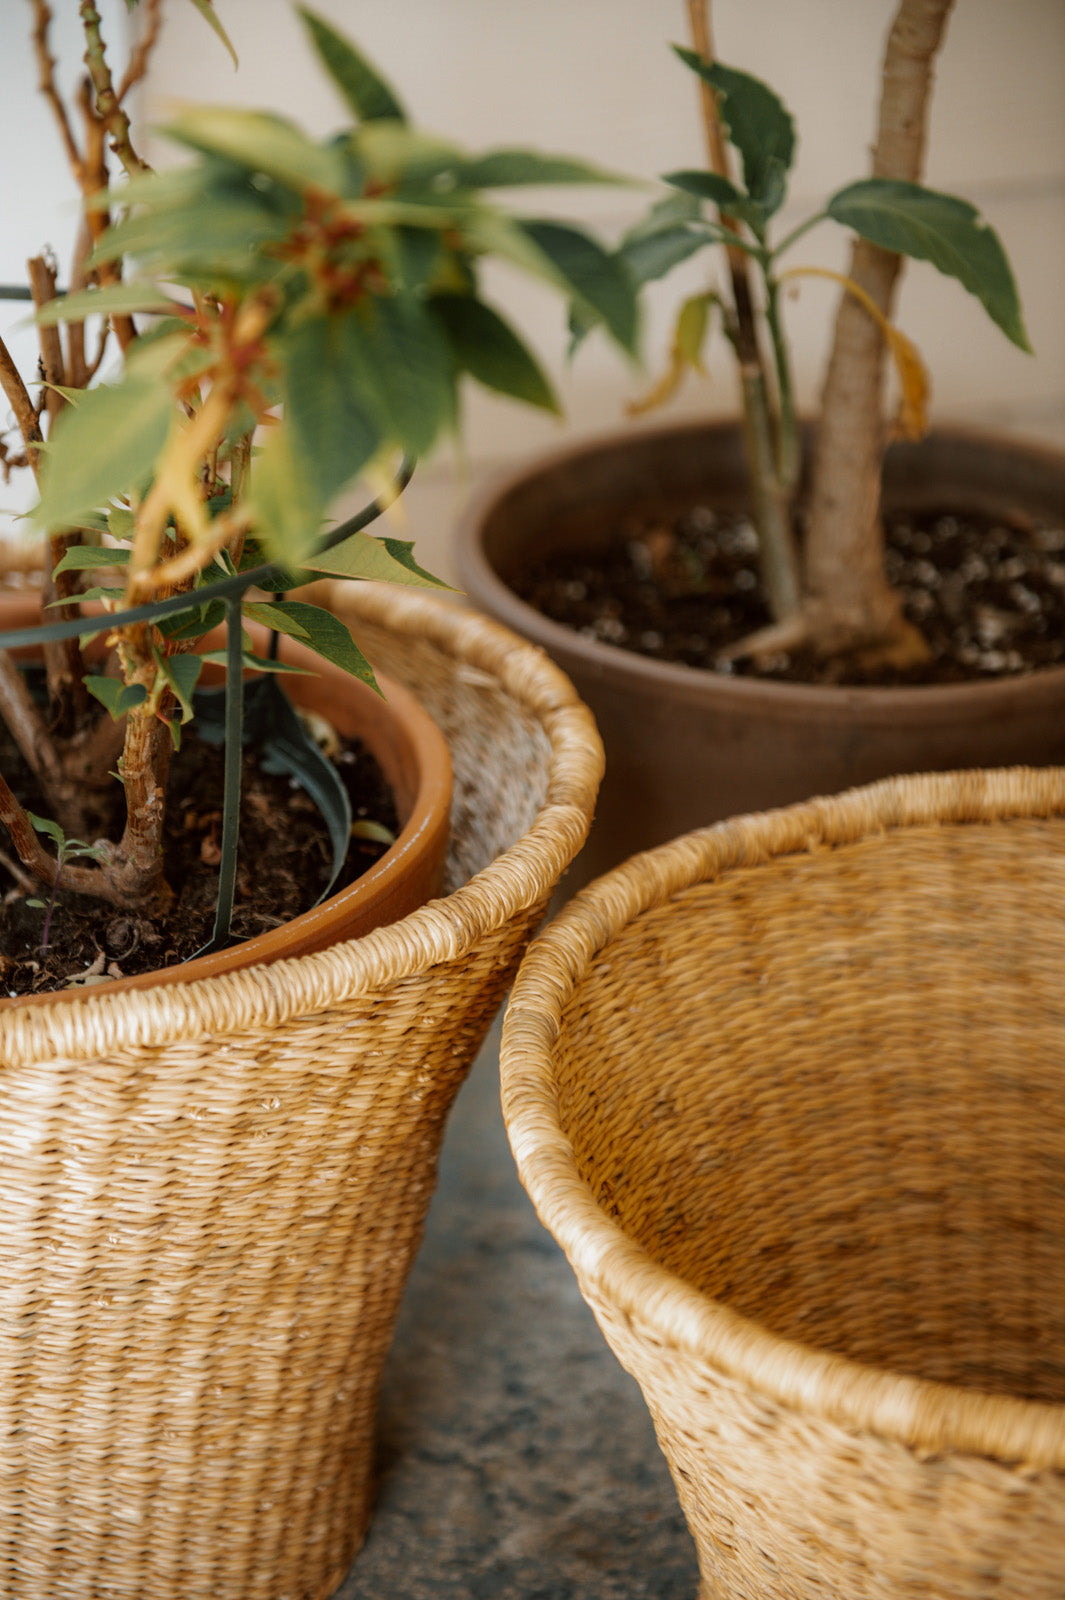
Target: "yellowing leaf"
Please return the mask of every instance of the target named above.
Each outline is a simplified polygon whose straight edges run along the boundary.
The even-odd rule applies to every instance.
[[[647,393],[627,405],[626,410],[629,415],[641,415],[666,403],[677,391],[688,369],[693,368],[705,377],[702,352],[709,321],[709,310],[714,298],[711,294],[701,293],[687,299],[681,306],[677,320],[667,369]]]

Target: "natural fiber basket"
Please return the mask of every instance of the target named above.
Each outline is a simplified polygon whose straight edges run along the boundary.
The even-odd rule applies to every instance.
[[[505,1019],[502,1056],[504,1109],[518,1169],[543,1221],[560,1242],[614,1351],[642,1385],[699,1551],[703,1600],[901,1600],[1060,1600],[1065,1593],[1065,773],[1016,770],[907,778],[700,831],[626,863],[572,901],[525,957]]]
[[[342,604],[374,664],[411,686],[445,726],[457,776],[448,895],[390,927],[323,953],[217,979],[0,1014],[0,1595],[9,1600],[310,1600],[340,1583],[368,1522],[378,1380],[406,1276],[423,1229],[445,1117],[554,886],[586,835],[602,762],[594,725],[563,676],[537,652],[502,629],[438,600],[361,584]]]

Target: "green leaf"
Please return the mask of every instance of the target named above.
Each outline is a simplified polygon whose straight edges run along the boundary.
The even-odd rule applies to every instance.
[[[84,392],[78,403],[65,409],[59,416],[44,455],[40,503],[30,514],[31,521],[44,533],[78,525],[82,517],[142,484],[150,475],[167,439],[173,413],[173,400],[166,384],[137,380],[113,386],[103,385]]]
[[[764,233],[767,216],[776,209],[783,197],[782,177],[772,185],[768,203],[761,203],[753,200],[720,174],[702,170],[682,170],[664,175],[664,181],[685,192],[714,203],[723,215],[744,221],[760,239]],[[775,165],[771,171],[777,174],[779,170]]]
[[[455,170],[456,179],[462,186],[475,189],[539,185],[631,185],[633,180],[581,161],[562,156],[516,148],[503,148],[463,161]]]
[[[61,826],[52,820],[41,817],[31,811],[27,810],[26,814],[35,830],[46,835],[52,840],[61,851],[66,842],[65,834]]]
[[[637,305],[634,286],[623,263],[580,229],[554,221],[524,221],[520,227],[554,269],[558,281],[572,296],[579,306],[591,310],[606,326],[619,345],[630,354],[634,350],[637,333]]]
[[[167,617],[157,618],[154,625],[165,638],[175,641],[195,640],[223,623],[226,617],[226,604],[221,599],[190,608],[190,612],[180,612]]]
[[[379,408],[360,386],[350,350],[349,327],[355,313],[344,316],[317,316],[297,325],[275,341],[272,352],[281,364],[284,402],[283,432],[291,437],[289,467],[302,491],[313,462],[313,494],[318,503],[315,524],[334,495],[358,474],[380,448],[386,427]],[[260,456],[252,473],[253,486],[263,470],[264,462]]]
[[[420,567],[412,558],[412,542],[374,536],[360,530],[334,547],[311,558],[310,570],[353,579],[376,580],[421,587],[446,588],[451,587]]]
[[[215,283],[225,273],[243,274],[257,262],[259,277],[263,277],[262,248],[283,237],[288,227],[286,216],[254,191],[249,184],[230,180],[225,184],[205,188],[185,203],[167,202],[162,195],[159,204],[141,206],[106,231],[91,253],[93,265],[132,255],[152,264],[162,274],[188,278],[196,266]]]
[[[689,228],[681,226],[636,238],[629,242],[623,242],[618,250],[631,278],[638,286],[662,278],[676,266],[705,248],[708,242],[706,236],[695,232]]]
[[[405,113],[398,99],[385,81],[358,51],[321,17],[306,7],[298,7],[299,11],[322,63],[356,117],[364,121],[384,119],[406,120]]]
[[[991,318],[1017,347],[1031,353],[1018,293],[1006,254],[994,230],[985,222],[976,208],[962,199],[902,181],[872,178],[849,185],[830,198],[826,213],[872,243],[900,254],[932,262],[942,273],[955,278],[981,301]]]
[[[192,695],[202,670],[203,658],[195,654],[185,653],[168,656],[156,649],[155,656],[158,666],[174,694],[181,708],[181,724],[188,722],[193,716]]]
[[[302,640],[307,639],[307,630],[294,617],[289,615],[282,602],[248,602],[243,607],[243,613],[246,619],[256,622],[273,631]]]
[[[441,327],[418,297],[399,293],[392,296],[375,296],[344,318],[343,349],[356,389],[371,395],[386,423],[392,439],[409,455],[426,456],[444,428],[454,419],[455,374],[450,348]]]
[[[710,63],[693,51],[674,46],[675,52],[686,65],[714,88],[718,95],[721,113],[732,143],[740,154],[747,193],[761,208],[766,218],[778,210],[785,196],[785,180],[794,160],[796,144],[793,119],[780,99],[767,85],[750,75],[715,62]]]
[[[81,571],[104,567],[109,568],[127,565],[131,556],[131,551],[125,548],[84,546],[71,546],[54,568],[53,576],[66,571],[76,570]]]
[[[293,427],[286,425],[270,429],[255,459],[245,498],[262,545],[268,554],[290,566],[298,567],[319,536],[325,508],[321,495],[294,453]]]
[[[190,148],[220,156],[253,174],[265,174],[301,193],[312,187],[333,194],[343,190],[346,168],[342,157],[333,145],[313,141],[292,121],[270,112],[223,106],[204,106],[188,110],[161,130],[167,137]]]
[[[114,720],[118,720],[134,707],[142,703],[147,697],[147,692],[143,684],[126,685],[119,679],[100,675],[86,674],[83,679],[85,687],[106,709]]]
[[[260,673],[287,674],[310,676],[315,676],[314,672],[310,669],[294,665],[277,660],[260,656],[249,650],[243,650],[242,655],[242,664],[246,669]],[[200,659],[207,663],[227,665],[227,652],[223,649],[203,653]]]
[[[191,0],[191,3],[217,35],[227,49],[235,67],[239,65],[235,50],[221,22],[213,8],[212,0]]]
[[[47,326],[63,322],[79,322],[92,315],[128,315],[137,312],[160,313],[173,310],[175,304],[157,285],[132,281],[95,289],[90,289],[58,298],[41,307],[34,319],[38,325]]]
[[[376,688],[372,667],[352,638],[350,631],[340,619],[330,612],[306,602],[286,601],[276,603],[276,607],[304,629],[307,646],[322,657],[351,675]]]
[[[485,386],[556,414],[560,414],[560,406],[548,379],[527,348],[504,320],[484,303],[469,295],[438,294],[430,302],[431,309],[442,321],[459,367]]]

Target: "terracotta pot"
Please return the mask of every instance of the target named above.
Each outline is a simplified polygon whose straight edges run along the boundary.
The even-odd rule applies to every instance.
[[[607,753],[607,770],[591,835],[568,885],[586,882],[632,853],[726,816],[778,806],[898,773],[977,766],[1058,763],[1065,759],[1065,669],[968,685],[907,688],[827,688],[728,678],[680,665],[660,663],[584,637],[546,618],[517,597],[508,583],[532,559],[571,544],[606,542],[619,514],[653,507],[667,514],[706,496],[723,509],[744,504],[745,472],[740,434],[734,425],[689,424],[651,432],[616,434],[551,455],[491,485],[469,508],[458,530],[457,561],[460,583],[476,605],[542,646],[567,673],[596,717]],[[889,452],[885,473],[885,504],[913,508],[953,503],[960,509],[1019,509],[1042,518],[1065,516],[1065,455],[975,434],[943,431],[916,445],[898,445]]]
[[[452,780],[448,745],[435,723],[410,692],[388,678],[380,679],[384,699],[298,642],[282,639],[281,659],[312,669],[315,677],[291,676],[284,687],[296,705],[323,714],[343,737],[360,737],[374,754],[392,790],[402,827],[394,845],[354,883],[288,923],[225,950],[171,967],[94,986],[94,993],[103,994],[212,977],[250,966],[310,954],[399,920],[440,892],[447,849]],[[0,600],[0,620],[8,627],[30,626],[39,613],[34,601]],[[0,999],[0,1007],[51,1003],[64,998],[63,994],[48,993]],[[204,681],[222,680],[221,669],[207,668]]]

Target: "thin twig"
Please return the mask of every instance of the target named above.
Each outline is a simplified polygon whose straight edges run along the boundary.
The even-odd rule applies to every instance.
[[[123,103],[131,89],[146,76],[152,52],[159,37],[162,18],[162,0],[149,0],[143,11],[144,21],[143,33],[131,54],[126,71],[116,92],[116,98],[119,104]]]
[[[43,442],[37,412],[16,365],[4,341],[0,336],[0,385],[15,415],[27,452],[31,468],[37,476],[37,447]]]
[[[48,37],[52,16],[47,0],[32,0],[35,19],[33,42],[39,70],[39,91],[52,109],[71,169],[80,180],[82,157],[75,140],[66,108],[56,86],[55,78],[56,60],[50,53]]]

